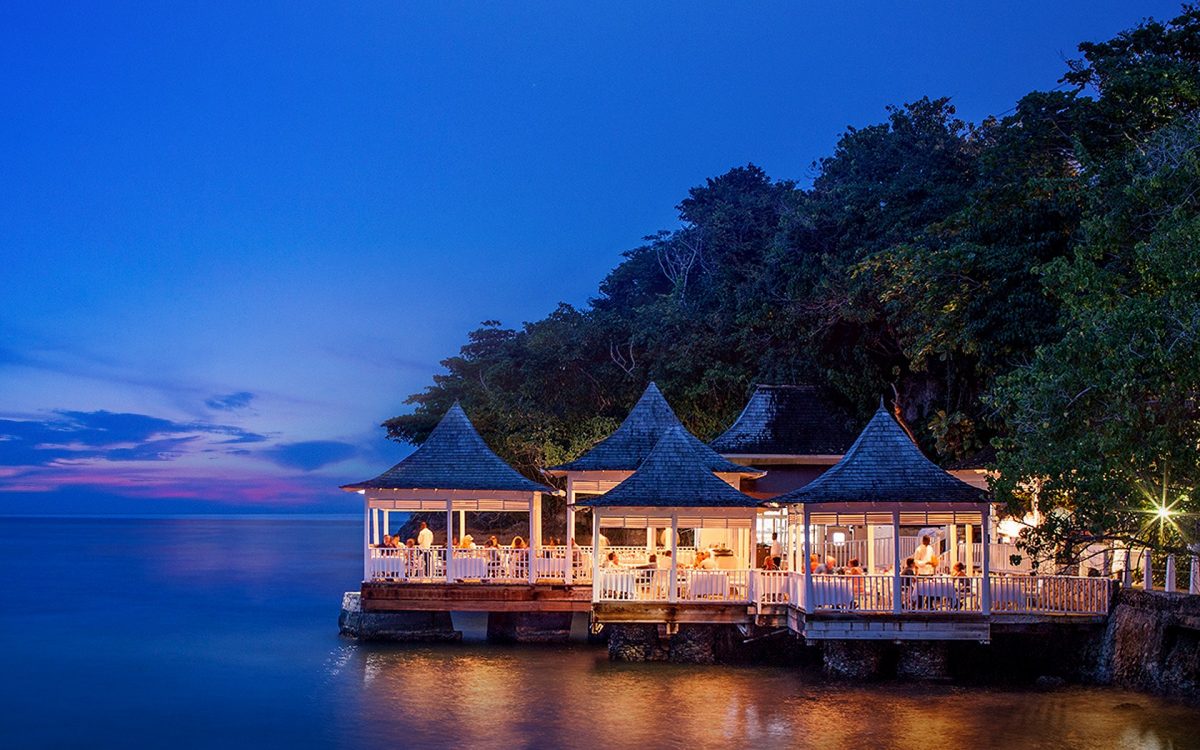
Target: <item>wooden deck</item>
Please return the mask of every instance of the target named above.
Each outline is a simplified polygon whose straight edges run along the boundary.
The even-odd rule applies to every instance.
[[[369,612],[402,611],[544,612],[589,612],[591,608],[592,588],[590,584],[575,586],[547,584],[488,584],[431,582],[427,583],[406,583],[364,582],[361,588],[362,609]]]

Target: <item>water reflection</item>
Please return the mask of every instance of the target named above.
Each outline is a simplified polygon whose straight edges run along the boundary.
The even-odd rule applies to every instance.
[[[946,747],[977,748],[1200,748],[1196,710],[1104,690],[1074,689],[1051,693],[1033,693],[938,686],[824,684],[820,676],[781,668],[609,663],[603,651],[582,646],[567,648],[464,646],[439,648],[359,646],[357,656],[347,663],[346,674],[357,668],[359,694],[346,706],[347,734],[360,742],[462,743],[523,747],[707,747],[716,744],[741,743],[829,748]]]
[[[663,748],[727,746],[930,750],[1009,748],[1200,748],[1200,711],[1118,691],[1075,689],[1045,694],[944,687],[826,685],[818,675],[780,668],[609,663],[603,649],[578,644],[568,648],[366,645],[338,639],[335,620],[342,594],[361,573],[361,527],[354,523],[204,519],[170,520],[123,519],[41,520],[0,519],[0,570],[4,573],[0,628],[0,747],[404,747],[411,746]],[[484,619],[456,616],[456,624],[481,637]]]

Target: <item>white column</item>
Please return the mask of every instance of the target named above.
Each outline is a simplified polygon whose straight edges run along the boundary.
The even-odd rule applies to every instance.
[[[900,516],[899,511],[892,511],[893,553],[893,611],[896,615],[902,612],[902,584],[900,575],[901,569],[899,538],[900,524]]]
[[[529,584],[535,584],[537,577],[537,562],[538,552],[541,547],[541,492],[534,492],[530,504],[530,535],[528,559],[529,563]]]
[[[812,579],[813,569],[811,562],[811,536],[810,513],[807,505],[802,505],[802,517],[803,559],[805,582],[805,605],[804,609],[807,613],[812,611],[813,593],[813,583]]]
[[[867,551],[866,555],[867,575],[874,575],[876,571],[875,538],[875,526],[868,522],[865,524],[866,528]],[[865,517],[863,521],[868,521]]]
[[[564,580],[565,585],[571,585],[573,577],[573,567],[575,543],[574,537],[575,531],[575,497],[571,477],[568,478],[566,517],[565,555],[566,555]]]
[[[974,523],[967,523],[964,528],[965,536],[964,555],[965,559],[964,562],[967,569],[968,576],[974,576],[973,527]],[[986,556],[987,552],[985,549],[984,553]]]
[[[676,546],[676,540],[678,525],[677,516],[673,514],[671,520],[670,536],[668,546],[671,551],[671,557],[670,574],[668,593],[668,601],[672,603],[678,601],[678,556]]]
[[[647,525],[645,539],[647,556],[655,553],[657,546],[655,536],[655,528]],[[667,547],[671,547],[669,543]]]
[[[363,500],[364,504],[363,547],[363,580],[366,581],[370,580],[370,571],[371,567],[370,556],[370,519],[369,499],[364,493]]]
[[[465,510],[459,510],[458,514],[459,528],[459,532],[460,536],[465,536],[467,532]]]
[[[1147,547],[1143,553],[1144,583],[1143,581],[1144,588],[1147,592],[1153,590],[1152,564],[1150,551]]]
[[[1128,589],[1132,588],[1132,551],[1130,547],[1126,545],[1123,552],[1123,565],[1122,584],[1124,588]]]
[[[956,520],[949,525],[949,563],[951,572],[958,561],[958,528]]]
[[[593,601],[597,601],[597,594],[600,584],[600,562],[599,555],[600,547],[599,543],[600,533],[599,514],[596,507],[591,507],[592,521],[592,563]]]
[[[378,546],[381,542],[380,527],[381,524],[379,516],[382,511],[376,509],[371,512],[373,519],[373,543]]]
[[[453,517],[452,500],[446,499],[446,535],[445,558],[445,581],[449,583],[452,579],[452,565],[454,544],[453,543]]]
[[[1176,559],[1174,554],[1169,554],[1166,562],[1165,579],[1165,590],[1173,593],[1176,589]]]
[[[990,615],[991,607],[990,574],[990,526],[989,522],[990,504],[987,504],[981,512],[982,523],[981,524],[981,546],[984,551],[982,555],[981,610],[983,615]]]
[[[1200,556],[1193,555],[1190,559],[1189,594],[1194,595],[1200,594]]]

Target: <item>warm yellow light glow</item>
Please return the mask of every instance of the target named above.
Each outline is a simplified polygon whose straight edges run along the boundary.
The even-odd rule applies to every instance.
[[[1171,512],[1171,508],[1165,505],[1161,505],[1157,507],[1156,512],[1157,517],[1161,520],[1167,520],[1170,516]]]

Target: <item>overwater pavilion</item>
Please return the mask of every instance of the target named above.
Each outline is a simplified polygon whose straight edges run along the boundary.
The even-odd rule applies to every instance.
[[[487,581],[491,580],[536,582],[539,577],[564,578],[567,558],[547,556],[541,542],[542,495],[559,491],[526,478],[506,463],[486,445],[459,404],[455,402],[428,437],[411,455],[375,478],[341,487],[363,495],[364,521],[364,580]],[[466,512],[522,512],[529,517],[528,549],[454,548],[454,511],[459,515],[459,537],[466,533]],[[389,548],[381,546],[382,537],[390,527],[388,515],[393,512],[433,512],[445,513],[446,543],[425,549]]]
[[[753,547],[748,543],[714,549],[712,563],[702,568],[684,565],[676,542],[680,528],[743,531],[748,542],[760,510],[759,501],[738,491],[713,471],[711,457],[697,449],[695,440],[678,424],[665,432],[635,472],[604,494],[581,496],[576,504],[592,509],[593,536],[598,539],[605,528],[663,528],[671,530],[659,560],[636,565],[607,562],[605,549],[593,545],[593,603],[628,603],[621,621],[658,621],[661,615],[646,603],[726,604],[751,602],[753,591]]]
[[[1066,616],[1096,617],[1109,611],[1110,581],[1100,578],[993,574],[987,554],[982,555],[981,575],[974,574],[972,537],[978,528],[983,550],[988,550],[990,501],[985,491],[960,481],[928,460],[882,404],[842,459],[813,482],[769,502],[787,506],[796,539],[802,540],[788,575],[789,627],[809,639],[854,639],[989,640],[992,626]],[[899,545],[902,526],[933,531],[945,527],[946,551],[934,547],[940,558],[932,575],[905,575],[901,565],[910,553]],[[832,563],[838,571],[817,573],[809,560],[818,540],[847,540],[860,531],[866,536],[865,560],[859,560],[862,571],[841,569],[839,560]],[[891,531],[887,544],[877,544],[874,532],[884,527]],[[965,533],[964,559],[958,560],[958,529]],[[955,576],[951,570],[959,561],[966,570]]]
[[[766,472],[728,461],[685,429],[655,383],[651,381],[618,429],[573,461],[547,469],[547,474],[566,478],[568,558],[574,558],[577,507],[589,507],[578,501],[582,497],[594,497],[608,492],[633,475],[664,435],[678,427],[683,439],[710,473],[734,487],[744,478],[759,478]],[[740,543],[753,544],[748,527],[731,527],[721,529],[709,528],[707,538],[696,539],[699,544],[717,541],[733,542],[727,537],[740,535],[745,538]],[[628,554],[651,554],[657,547],[656,529],[666,528],[665,522],[656,526],[647,524],[645,548],[622,550]],[[601,539],[594,533],[593,540]]]
[[[904,614],[919,613],[990,614],[993,588],[982,583],[991,579],[987,556],[983,556],[982,576],[973,575],[971,536],[978,527],[986,550],[990,504],[986,493],[951,476],[927,459],[882,404],[842,459],[814,481],[797,490],[775,498],[772,502],[788,506],[800,550],[793,549],[793,570],[803,570],[803,585],[797,596],[803,610],[810,614],[828,611]],[[948,555],[942,555],[934,575],[902,576],[901,527],[937,527],[947,527]],[[859,561],[863,575],[816,574],[809,562],[818,538],[843,541],[854,531],[861,531],[866,537],[865,559]],[[972,575],[953,577],[949,573],[957,558],[957,529],[962,526],[967,539],[965,567]],[[987,637],[987,622],[980,620],[981,631],[963,633],[961,626],[948,629],[959,637]],[[882,547],[875,543],[875,530],[888,526],[890,543]],[[822,630],[813,622],[804,630],[809,637],[821,637]]]

